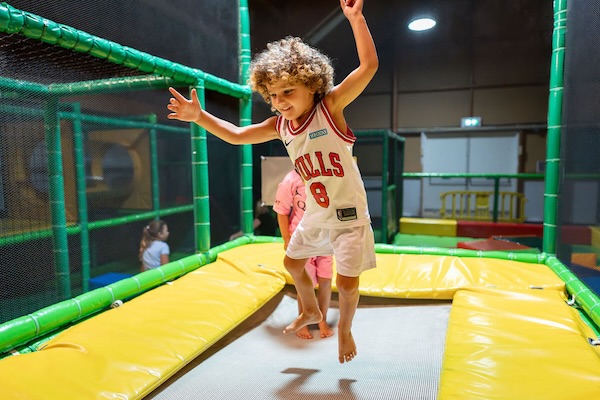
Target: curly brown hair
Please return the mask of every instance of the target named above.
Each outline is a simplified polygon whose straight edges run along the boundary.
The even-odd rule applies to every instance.
[[[277,83],[286,82],[291,85],[304,84],[310,91],[315,90],[315,102],[320,101],[333,87],[334,71],[329,58],[318,50],[306,44],[298,37],[286,37],[286,38],[267,44],[267,48],[255,56],[250,65],[250,72],[248,83],[252,90],[260,94],[267,103],[272,104],[267,86]]]

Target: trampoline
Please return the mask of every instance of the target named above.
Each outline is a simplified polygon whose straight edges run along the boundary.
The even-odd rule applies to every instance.
[[[283,244],[271,238],[264,243],[249,236],[238,240],[239,246],[220,251],[215,261],[149,291],[117,307],[71,327],[44,344],[39,351],[3,359],[0,363],[1,398],[60,399],[102,398],[211,399],[251,398],[258,399],[482,399],[515,398],[574,399],[598,397],[600,383],[600,351],[590,343],[597,337],[564,295],[565,283],[545,264],[533,262],[538,255],[516,255],[506,257],[526,257],[530,262],[479,257],[487,253],[469,253],[472,257],[413,254],[385,254],[393,246],[378,246],[378,267],[360,277],[362,300],[353,326],[359,356],[350,363],[338,365],[336,338],[305,340],[281,333],[282,327],[296,316],[297,308],[289,284],[292,280],[282,266]],[[108,293],[119,292],[119,286],[131,286],[148,274],[169,274],[169,268],[183,268],[186,258],[96,290]],[[335,326],[337,309],[333,306],[328,321]]]
[[[407,305],[401,306],[390,303],[364,305],[358,309],[353,327],[353,335],[360,339],[361,351],[356,363],[341,366],[337,360],[337,341],[335,337],[320,339],[317,331],[313,332],[314,340],[302,340],[293,335],[282,335],[282,330],[297,311],[296,299],[289,295],[283,294],[273,299],[277,306],[259,325],[251,329],[252,324],[244,323],[223,342],[234,341],[219,349],[208,357],[201,356],[148,396],[149,399],[190,399],[194,398],[247,399],[373,399],[392,398],[435,399],[438,383],[450,304]],[[334,307],[329,314],[328,322],[335,327],[337,311]],[[256,382],[256,387],[249,388],[247,382]],[[230,373],[224,374],[224,366]]]

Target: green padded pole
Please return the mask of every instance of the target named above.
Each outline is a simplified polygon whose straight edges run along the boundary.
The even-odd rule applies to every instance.
[[[557,240],[558,198],[560,178],[560,153],[562,108],[564,83],[563,85],[566,22],[566,0],[554,0],[554,26],[552,40],[552,49],[550,79],[550,87],[547,124],[548,128],[547,137],[546,168],[544,204],[543,252],[553,255],[556,253]]]
[[[546,261],[546,265],[556,273],[565,283],[567,291],[570,294],[574,297],[576,301],[597,326],[600,326],[600,298],[591,290],[575,275],[554,256],[549,256]]]
[[[127,224],[127,223],[143,221],[156,217],[157,213],[156,211],[150,211],[148,212],[142,213],[120,217],[97,221],[93,221],[88,224],[90,230],[99,229],[116,226]],[[182,206],[174,207],[167,209],[161,209],[159,213],[159,217],[180,213],[192,211],[194,207],[191,205],[186,205]]]
[[[152,127],[149,131],[149,135],[151,176],[152,198],[152,207],[156,214],[155,218],[159,219],[160,201],[159,176],[158,159],[157,132],[156,128]],[[154,125],[157,123],[157,116],[153,114],[148,117],[150,123]]]
[[[191,125],[192,173],[192,178],[194,214],[194,225],[196,252],[207,252],[210,248],[210,215],[209,192],[209,181],[208,162],[207,139],[206,130],[193,122]],[[204,108],[205,104],[205,92],[204,81],[199,80],[194,88],[196,89],[200,103]]]
[[[56,271],[56,277],[59,294],[59,299],[67,299],[71,297],[71,292],[68,245],[66,219],[66,209],[64,191],[64,183],[61,146],[60,129],[58,114],[58,98],[51,97],[46,102],[44,113],[44,125],[48,163],[49,196],[52,225],[52,238],[54,258],[54,263]]]
[[[14,80],[9,78],[4,77],[0,77],[0,88],[3,92],[7,92],[12,91],[19,93],[25,92],[26,93],[31,93],[40,95],[47,95],[49,92],[48,88],[46,85],[30,82],[18,80]]]
[[[494,178],[494,188],[493,207],[493,211],[492,218],[493,222],[498,222],[499,202],[500,180],[500,178]]]
[[[394,181],[396,185],[396,208],[397,212],[396,216],[397,230],[399,233],[400,229],[400,224],[399,220],[403,217],[403,208],[404,180],[403,176],[404,172],[404,166],[405,140],[403,136],[401,140],[396,141],[396,145],[401,147],[400,151],[397,155],[395,171],[396,176]]]
[[[253,233],[253,189],[252,172],[253,168],[252,145],[241,145],[241,174],[240,178],[241,182],[240,186],[241,190],[240,196],[241,200],[241,230],[246,234]],[[243,86],[246,82],[251,59],[250,34],[249,12],[247,0],[239,0],[239,71],[239,83]],[[246,126],[252,124],[252,97],[249,95],[240,99],[240,126]]]
[[[144,221],[156,217],[156,211],[150,211],[131,215],[103,220],[88,222],[88,230],[93,230],[122,225],[134,222]],[[52,237],[52,230],[39,230],[21,234],[0,238],[0,247],[10,245]],[[193,205],[184,205],[165,209],[159,210],[159,217],[193,211]],[[80,226],[71,226],[67,228],[67,234],[70,235],[78,234],[82,231]]]
[[[389,138],[386,132],[383,132],[382,139],[383,139],[382,148],[382,168],[381,189],[382,195],[381,208],[382,206],[381,215],[381,239],[383,243],[389,243],[388,232],[388,209],[387,205],[389,192],[388,194],[389,177],[388,176],[390,167],[389,156]]]
[[[59,24],[42,17],[15,8],[4,2],[0,4],[0,31],[9,34],[17,34],[77,52],[82,52],[106,61],[152,75],[169,78],[179,83],[189,85],[194,84],[200,79],[204,80],[206,88],[212,90],[239,98],[247,96],[250,92],[249,88],[239,85],[192,68],[133,49],[87,33],[65,25]],[[157,85],[164,85],[160,81]],[[167,83],[172,86],[172,82]]]
[[[85,157],[84,154],[84,142],[82,124],[80,118],[74,118],[72,121],[74,136],[74,154],[76,178],[78,217],[80,232],[82,288],[83,292],[89,291],[90,268],[90,257],[87,198],[86,187]],[[71,106],[74,114],[81,114],[81,108],[79,103],[72,103]]]
[[[474,250],[455,248],[426,247],[410,246],[399,246],[388,244],[375,243],[375,247],[376,253],[385,254],[408,254],[419,255],[421,254],[443,256],[468,257],[483,258],[506,260],[511,260],[529,263],[542,264],[546,261],[547,255],[540,253],[526,253],[502,251],[488,251]]]
[[[97,123],[114,127],[117,129],[127,128],[144,129],[155,129],[166,132],[184,134],[189,135],[189,128],[185,128],[168,125],[164,125],[138,120],[138,118],[147,118],[147,116],[121,117],[119,118],[91,115],[80,113],[79,114],[71,112],[59,111],[59,118],[62,120],[66,119],[69,120],[77,119],[83,122]],[[42,118],[44,114],[43,110],[39,109],[2,104],[0,107],[0,113],[9,113],[27,116],[34,116]]]
[[[72,82],[66,83],[55,83],[48,86],[49,92],[54,95],[68,95],[87,94],[127,92],[143,90],[148,90],[165,89],[174,84],[172,79],[159,76],[150,75],[146,76],[137,76],[129,77],[109,78],[100,80]]]

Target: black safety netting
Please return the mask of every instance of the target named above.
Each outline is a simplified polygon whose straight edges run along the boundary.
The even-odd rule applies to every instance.
[[[58,88],[62,85],[141,77],[148,74],[106,60],[17,34],[0,33],[0,302],[0,324],[94,288],[98,277],[131,275],[139,272],[138,248],[142,230],[158,211],[171,210],[160,218],[169,224],[171,261],[195,252],[190,125],[168,120],[166,105],[170,96],[166,89],[120,89],[106,93],[96,88],[74,94],[48,95],[48,87]],[[238,68],[238,3],[232,0],[211,0],[199,2],[191,0],[117,2],[110,0],[99,0],[92,2],[20,0],[7,2],[10,6],[124,46],[237,82]],[[212,245],[224,242],[239,224],[239,194],[239,149],[209,137],[209,159],[214,163],[209,172]],[[218,116],[234,121],[239,117],[238,100],[207,90],[205,103]],[[177,88],[187,94],[187,86]]]
[[[557,255],[562,262],[570,266],[572,271],[596,293],[600,295],[600,120],[600,54],[600,4],[592,2],[568,2],[564,83],[564,99],[562,119],[561,144],[562,171],[560,179],[558,221],[559,243],[557,249]]]

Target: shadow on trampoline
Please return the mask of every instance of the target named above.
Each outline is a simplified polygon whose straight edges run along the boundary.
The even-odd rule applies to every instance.
[[[353,379],[338,379],[338,392],[326,392],[306,391],[302,388],[312,376],[321,371],[316,369],[296,368],[289,368],[281,372],[284,374],[294,374],[298,376],[284,386],[275,393],[278,399],[303,400],[317,400],[322,399],[333,400],[338,399],[351,400],[359,398],[353,392],[351,386],[357,381]]]

